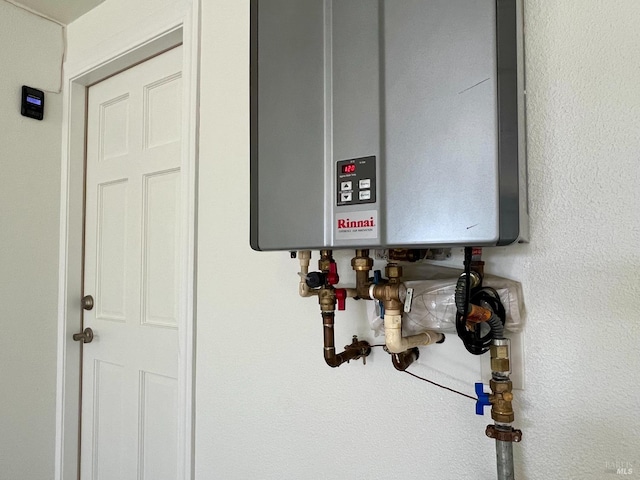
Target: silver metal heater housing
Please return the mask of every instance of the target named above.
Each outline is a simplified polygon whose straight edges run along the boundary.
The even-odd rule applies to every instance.
[[[284,250],[337,248],[493,246],[528,240],[528,231],[522,0],[251,0],[251,247],[256,250]]]

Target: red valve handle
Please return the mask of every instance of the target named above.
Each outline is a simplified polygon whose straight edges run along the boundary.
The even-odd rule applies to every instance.
[[[327,283],[330,285],[335,285],[339,283],[339,276],[337,272],[337,265],[335,262],[331,262],[329,266],[329,272],[327,275]]]
[[[336,297],[337,301],[337,306],[339,311],[343,311],[346,309],[346,305],[347,291],[344,289],[336,289],[335,292]]]

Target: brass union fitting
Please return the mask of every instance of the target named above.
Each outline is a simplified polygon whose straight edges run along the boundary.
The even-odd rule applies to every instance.
[[[336,296],[334,288],[323,288],[319,290],[318,295],[320,308],[322,312],[334,312],[336,305]]]
[[[401,277],[403,273],[402,267],[392,263],[389,263],[385,268],[385,276],[389,279],[389,283],[399,283]]]
[[[496,339],[490,347],[491,365],[491,370],[502,375],[507,376],[511,373],[509,355],[510,354],[509,349],[510,343],[508,339]]]
[[[318,262],[318,266],[319,270],[325,273],[329,272],[332,261],[333,261],[332,250],[320,250],[320,258]]]
[[[369,250],[356,250],[356,256],[352,259],[351,263],[353,270],[358,271],[370,271],[373,267],[374,263],[373,259],[369,255]]]

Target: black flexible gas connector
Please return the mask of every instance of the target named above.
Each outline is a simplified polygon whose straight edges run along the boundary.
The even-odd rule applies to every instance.
[[[465,251],[465,275],[460,277],[456,285],[455,300],[457,310],[456,321],[456,329],[467,350],[474,355],[480,355],[487,352],[493,339],[504,338],[504,325],[506,316],[504,307],[495,289],[487,287],[478,287],[472,290],[470,283],[471,275],[470,266],[472,257],[471,248],[467,247]],[[480,331],[480,325],[473,331],[469,331],[466,326],[467,319],[471,304],[478,305],[491,311],[492,315],[487,322],[490,328],[490,332],[483,336]]]

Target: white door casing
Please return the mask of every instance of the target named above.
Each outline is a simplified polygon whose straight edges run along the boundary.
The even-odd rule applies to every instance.
[[[63,126],[61,190],[58,335],[55,480],[77,480],[79,476],[80,345],[70,338],[82,328],[80,301],[82,294],[82,262],[85,151],[86,107],[88,87],[177,45],[183,45],[183,95],[181,101],[182,123],[181,180],[181,202],[180,257],[179,306],[181,322],[178,326],[178,465],[177,480],[193,480],[193,462],[195,337],[195,258],[198,121],[200,18],[200,0],[189,0],[181,4],[173,4],[164,8],[140,11],[134,25],[104,31],[102,36],[95,35],[80,54],[65,62],[63,98]]]
[[[95,307],[84,314],[84,326],[94,330],[94,341],[84,346],[83,355],[81,437],[81,480],[118,480],[124,478],[174,480],[177,476],[178,325],[180,321],[179,305],[181,200],[181,149],[182,47],[177,47],[89,88],[88,104],[85,263],[84,290],[95,297]]]

